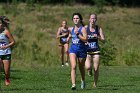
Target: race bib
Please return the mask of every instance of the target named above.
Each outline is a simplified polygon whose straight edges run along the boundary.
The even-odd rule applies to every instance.
[[[0,45],[1,46],[5,46],[7,44],[5,42],[1,42]]]
[[[96,42],[92,42],[88,44],[90,48],[97,48]]]
[[[67,38],[61,38],[61,43],[66,43],[67,42]]]
[[[79,43],[79,39],[72,39],[72,43],[74,44],[78,44]]]

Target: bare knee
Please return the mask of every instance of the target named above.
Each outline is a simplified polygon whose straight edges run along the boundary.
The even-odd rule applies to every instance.
[[[76,64],[71,64],[71,70],[76,70]]]
[[[91,65],[89,63],[85,63],[85,67],[88,71],[89,70],[91,69]]]
[[[90,66],[86,66],[86,69],[89,70],[92,68]]]
[[[71,66],[71,70],[76,70],[76,66]]]

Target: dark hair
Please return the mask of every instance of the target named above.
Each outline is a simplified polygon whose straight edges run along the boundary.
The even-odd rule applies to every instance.
[[[82,15],[79,13],[73,13],[72,18],[73,21],[73,17],[76,15],[78,15],[81,23],[84,27],[83,19]]]
[[[3,26],[7,28],[9,28],[9,26],[8,26],[10,22],[10,20],[5,16],[0,16],[0,20],[1,20]]]
[[[81,14],[79,13],[73,13],[72,19],[73,21],[73,17],[76,15],[78,15],[81,21],[83,20],[83,18]]]

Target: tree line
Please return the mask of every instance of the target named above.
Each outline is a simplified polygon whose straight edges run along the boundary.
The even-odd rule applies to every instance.
[[[21,2],[25,3],[29,3],[34,4],[34,3],[45,4],[67,4],[71,5],[77,3],[85,4],[94,5],[109,5],[113,6],[116,5],[126,7],[139,7],[140,5],[140,4],[139,0],[0,0],[0,3],[21,3]]]

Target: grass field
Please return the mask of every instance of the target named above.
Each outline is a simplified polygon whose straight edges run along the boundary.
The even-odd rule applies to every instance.
[[[92,88],[93,77],[94,76],[90,77],[86,74],[86,89],[82,90],[81,88],[80,90],[80,77],[79,70],[77,70],[77,90],[75,91],[73,91],[69,88],[71,87],[70,74],[70,67],[60,67],[58,66],[54,68],[40,69],[15,69],[17,68],[11,69],[11,85],[7,87],[7,86],[4,85],[4,76],[1,72],[2,78],[1,85],[1,89],[2,93],[73,93],[71,92],[78,93],[139,93],[140,89],[140,67],[131,67],[111,66],[101,66],[100,69],[100,75],[99,80],[98,87],[95,89]]]
[[[7,87],[4,84],[4,75],[1,71],[0,78],[0,85],[1,93],[73,93],[71,92],[78,93],[140,93],[140,47],[139,49],[140,41],[139,43],[140,37],[140,11],[139,13],[140,8],[111,7],[105,7],[105,13],[98,13],[98,23],[103,29],[105,33],[106,39],[109,40],[109,45],[113,44],[117,50],[114,55],[114,60],[111,60],[109,64],[114,66],[103,66],[101,61],[100,75],[97,89],[92,88],[93,77],[86,76],[86,89],[82,90],[80,88],[80,80],[79,69],[77,73],[78,74],[77,79],[77,91],[71,91],[70,86],[71,88],[70,71],[70,67],[65,67],[63,68],[59,66],[60,62],[59,53],[58,42],[56,39],[56,32],[62,20],[68,20],[68,26],[74,26],[71,19],[73,12],[80,12],[84,19],[84,23],[88,24],[89,13],[97,13],[98,9],[96,6],[80,5],[67,6],[67,5],[62,6],[60,5],[39,5],[29,6],[25,4],[11,5],[0,4],[0,15],[6,15],[11,20],[10,29],[16,41],[16,44],[13,50],[11,69],[11,85]],[[106,52],[111,48],[107,46],[106,49],[109,49],[105,52],[111,55],[113,54]],[[107,58],[104,62],[109,62]]]

